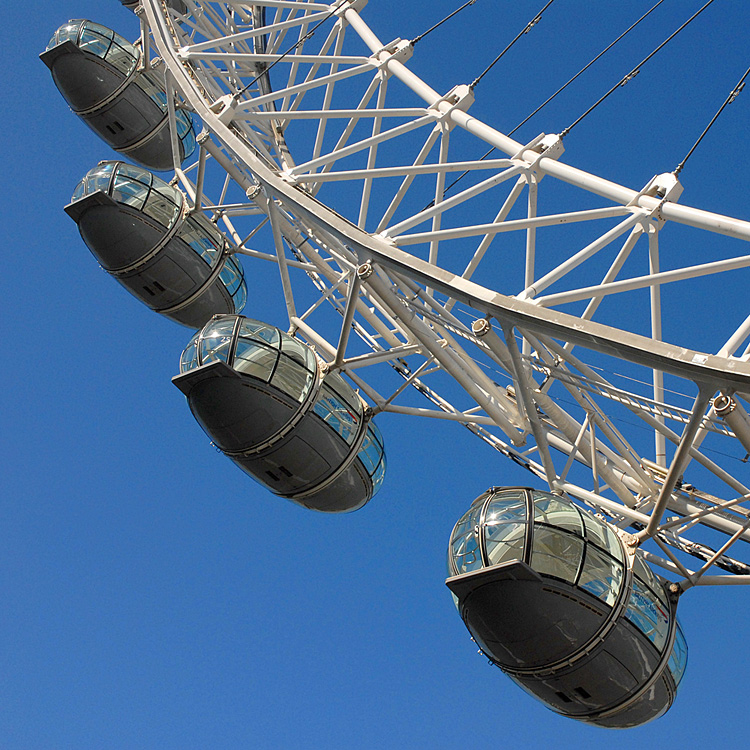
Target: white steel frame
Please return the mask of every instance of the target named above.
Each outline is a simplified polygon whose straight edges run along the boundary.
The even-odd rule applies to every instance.
[[[543,134],[524,146],[470,115],[474,90],[462,84],[441,96],[406,66],[415,46],[404,40],[383,44],[360,16],[365,1],[308,2],[304,0],[223,1],[185,0],[189,13],[182,17],[159,0],[142,0],[141,17],[166,68],[171,119],[177,105],[196,112],[204,124],[198,160],[184,170],[175,159],[175,174],[194,204],[222,223],[238,254],[277,263],[291,332],[305,338],[333,368],[343,370],[372,401],[373,410],[457,421],[548,483],[551,490],[566,493],[630,532],[624,536],[650,560],[678,578],[682,591],[696,585],[750,583],[745,543],[750,542],[750,488],[703,448],[709,440],[750,452],[743,433],[718,417],[710,404],[717,394],[750,400],[750,315],[715,354],[694,351],[687,342],[662,342],[662,286],[750,267],[748,249],[662,271],[659,236],[669,222],[748,242],[750,223],[678,204],[682,188],[673,173],[656,176],[641,191],[628,188],[563,163],[561,137]],[[610,297],[648,289],[649,330],[612,327],[593,319]],[[492,275],[502,237],[519,238],[524,268],[512,295],[493,290]],[[549,213],[538,211],[543,179],[565,183],[580,191],[580,209]],[[574,247],[565,234],[566,256],[550,262],[540,236],[577,224],[587,238]],[[701,491],[683,479],[697,465],[725,489],[722,497]],[[618,417],[622,412],[634,417],[653,433],[651,446],[636,445]],[[452,158],[457,141],[480,153],[492,145],[501,155],[487,160]],[[381,394],[377,372],[385,364],[405,380],[388,395]],[[208,168],[225,173],[221,194],[211,201],[204,188]],[[276,254],[254,250],[249,243],[263,227],[270,228]],[[337,329],[314,322],[326,302],[342,315]],[[649,272],[622,278],[627,259],[642,252]],[[304,310],[298,306],[298,287],[312,281],[319,297]],[[432,405],[418,408],[402,402],[414,385]],[[370,347],[370,353],[349,355],[351,330]],[[453,194],[446,194],[447,179],[467,171],[465,182]],[[455,391],[430,384],[447,374],[458,387]],[[582,301],[587,304],[575,315],[558,308]],[[590,283],[591,270],[603,268],[599,283]],[[239,221],[250,222],[247,235],[238,231]],[[238,186],[247,199],[229,199]],[[674,383],[692,399],[681,402]]]

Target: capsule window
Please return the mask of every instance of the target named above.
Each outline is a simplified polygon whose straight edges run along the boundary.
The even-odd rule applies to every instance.
[[[374,473],[382,454],[382,448],[375,439],[372,431],[368,428],[358,455],[363,464],[370,475]]]
[[[112,175],[115,164],[111,162],[99,165],[89,172],[80,185],[84,186],[84,194],[90,194],[99,190],[105,193],[109,191]]]
[[[683,677],[687,662],[687,644],[679,622],[675,622],[676,630],[673,648],[668,663],[669,668],[676,685],[678,687]]]
[[[243,339],[238,339],[235,356],[232,366],[237,371],[259,379],[265,382],[269,381],[276,365],[278,353],[260,344]]]
[[[512,560],[523,560],[527,525],[526,521],[527,511],[524,491],[515,491],[495,496],[486,508],[484,525],[485,545],[489,566]]]
[[[116,174],[112,190],[112,197],[119,202],[131,206],[137,210],[142,210],[148,196],[148,187],[118,173]]]
[[[81,50],[95,55],[103,59],[105,58],[110,46],[111,39],[102,36],[98,29],[91,28],[94,25],[86,23],[80,37],[79,46]]]
[[[128,44],[129,49],[118,43],[119,39],[115,35],[115,40],[111,45],[106,54],[106,61],[112,65],[121,72],[126,75],[130,74],[136,66],[138,61],[138,56],[131,51],[132,47]]]
[[[186,372],[198,366],[198,353],[199,333],[196,333],[182,353],[180,361],[180,373]]]
[[[524,556],[526,528],[526,524],[516,524],[510,523],[503,526],[486,526],[485,531],[486,549],[489,566],[514,560],[523,560]]]
[[[165,227],[169,228],[173,225],[179,214],[181,207],[165,197],[163,194],[152,189],[150,192],[143,208],[144,213],[153,218]]]
[[[235,292],[231,295],[234,302],[235,311],[241,311],[245,306],[247,298],[247,288],[244,282],[244,277],[240,271],[242,281]],[[233,258],[227,258],[225,263],[234,263]]]
[[[379,489],[384,479],[386,468],[386,463],[385,454],[384,451],[381,455],[381,460],[375,472],[372,477],[373,487],[372,494],[374,495]]]
[[[231,296],[235,293],[242,282],[242,276],[235,264],[226,263],[220,273],[220,277]]]
[[[354,391],[338,373],[332,372],[327,375],[325,379],[325,385],[334,391],[340,400],[344,401],[350,408],[353,411],[358,415],[362,413],[362,405],[360,399]]]
[[[166,96],[163,83],[159,79],[154,71],[143,71],[137,79],[137,86],[142,89],[159,108],[163,114],[167,114],[167,109]]]
[[[84,22],[84,19],[74,19],[69,21],[58,29],[51,38],[46,48],[48,50],[66,41],[71,41],[77,43],[79,31]]]
[[[451,547],[451,560],[457,575],[480,569],[483,565],[480,549],[478,532],[483,503],[475,504],[460,520],[453,531]]]
[[[623,554],[621,545],[617,536],[610,527],[600,521],[587,513],[583,514],[585,523],[587,540],[594,543],[603,550],[609,552],[612,556],[621,561],[623,560]]]
[[[532,568],[540,574],[547,575],[573,583],[576,579],[583,553],[583,540],[556,528],[535,525],[533,533],[533,545],[531,561]]]
[[[534,491],[534,521],[543,523],[568,530],[581,537],[583,536],[583,523],[577,510],[572,504],[561,501],[556,497]]]
[[[189,156],[195,151],[196,145],[196,126],[193,116],[179,109],[175,114],[176,120],[177,132],[183,147],[183,152],[186,159]]]
[[[214,265],[220,254],[220,247],[213,242],[211,235],[207,235],[203,230],[193,219],[195,217],[189,217],[180,227],[176,235],[192,248],[210,267]]]
[[[385,456],[382,436],[375,423],[371,421],[368,425],[358,457],[370,476],[373,483],[373,496],[382,482],[385,470]]]
[[[241,321],[239,333],[240,338],[246,338],[253,339],[267,343],[278,349],[280,342],[280,338],[279,331],[275,328],[258,321],[246,318]]]
[[[586,555],[583,568],[578,583],[580,587],[596,596],[610,606],[614,605],[621,587],[623,579],[623,566],[610,557],[589,544],[586,550]]]
[[[342,437],[350,445],[358,434],[360,415],[352,411],[348,404],[342,401],[325,381],[314,407],[314,412]]]
[[[81,36],[81,40],[83,40],[86,33],[95,34],[109,41],[113,40],[116,35],[112,29],[97,23],[90,21],[86,21]]]
[[[272,384],[280,390],[294,398],[301,403],[309,391],[312,384],[313,374],[295,361],[290,359],[282,354],[279,358],[276,368],[271,380]]]
[[[228,363],[229,354],[232,342],[232,334],[235,322],[234,318],[227,318],[216,321],[208,330],[204,330],[203,334],[200,338],[200,355],[202,364],[208,364],[217,360],[221,360]]]
[[[668,636],[669,630],[669,613],[650,590],[636,577],[633,582],[633,588],[626,612],[627,617],[655,646],[661,652]]]
[[[297,340],[290,337],[283,337],[281,344],[281,349],[284,354],[307,369],[314,370],[315,364],[314,355],[310,349]]]

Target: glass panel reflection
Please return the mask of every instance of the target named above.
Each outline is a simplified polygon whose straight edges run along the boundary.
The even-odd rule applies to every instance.
[[[623,580],[623,566],[591,545],[589,544],[586,550],[586,556],[578,585],[593,594],[606,603],[611,606],[615,603]]]
[[[232,341],[232,334],[234,326],[234,318],[224,318],[216,321],[204,330],[200,339],[200,356],[202,364],[208,364],[215,361],[220,360],[228,363],[229,353]]]
[[[616,534],[606,525],[588,513],[583,514],[586,530],[586,538],[613,556],[620,561],[624,560],[622,549]]]
[[[626,613],[627,618],[647,636],[661,653],[663,649],[669,632],[669,614],[650,590],[636,577],[633,582],[634,583]]]
[[[489,566],[512,560],[523,560],[526,532],[526,520],[527,512],[525,492],[521,490],[512,490],[496,494],[486,508],[484,525],[485,543]]]
[[[479,540],[477,531],[483,504],[479,504],[472,507],[459,521],[454,531],[451,547],[452,559],[456,574],[461,574],[481,568],[482,562],[479,545]]]
[[[685,671],[687,663],[687,644],[679,622],[676,622],[676,631],[674,645],[668,663],[669,668],[675,682],[676,686],[679,686]]]
[[[533,532],[533,545],[531,561],[532,568],[539,573],[556,577],[572,583],[576,580],[583,553],[583,540],[561,530],[535,525]]]
[[[359,427],[359,414],[353,413],[348,404],[344,403],[325,381],[321,388],[321,392],[314,406],[314,412],[330,426],[350,445],[356,437]]]
[[[274,386],[298,401],[302,402],[309,391],[312,384],[313,373],[305,369],[296,362],[290,359],[282,354],[279,358],[276,370],[274,373],[271,381]]]
[[[546,493],[534,492],[534,520],[571,531],[579,536],[583,536],[583,523],[577,510],[571,503],[563,501]]]
[[[268,383],[275,366],[278,356],[277,352],[265,346],[240,338],[237,343],[235,356],[232,365],[235,370],[259,379]]]

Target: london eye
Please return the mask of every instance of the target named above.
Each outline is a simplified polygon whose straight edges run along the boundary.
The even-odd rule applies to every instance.
[[[143,0],[122,21],[141,35],[130,40],[92,19],[71,19],[54,31],[42,58],[72,110],[117,153],[103,149],[100,164],[82,164],[66,210],[101,267],[150,309],[193,330],[174,357],[174,383],[215,448],[275,494],[326,514],[375,505],[388,482],[389,414],[414,443],[410,471],[419,479],[421,431],[468,432],[476,445],[471,459],[491,466],[495,478],[453,499],[447,584],[465,625],[484,656],[559,714],[602,726],[635,727],[670,709],[685,668],[687,645],[677,617],[699,589],[750,583],[747,457],[750,450],[750,320],[743,305],[750,221],[683,201],[692,155],[710,146],[681,133],[680,159],[629,186],[567,160],[568,143],[639,75],[646,76],[649,55],[639,54],[602,99],[588,91],[590,103],[549,133],[512,134],[484,115],[480,104],[506,46],[548,21],[547,8],[493,47],[472,79],[437,90],[419,61],[419,51],[465,16],[437,12],[407,39],[381,37],[374,3],[277,1],[252,3]],[[702,13],[710,3],[663,20],[653,37],[662,40]],[[733,103],[745,86],[739,68],[710,106]],[[270,317],[264,300],[272,283],[277,301]],[[426,487],[423,506],[442,502]],[[442,462],[467,460],[444,449]]]

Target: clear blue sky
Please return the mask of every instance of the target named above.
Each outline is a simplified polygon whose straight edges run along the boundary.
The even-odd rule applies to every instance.
[[[380,419],[390,462],[385,484],[376,499],[359,513],[340,517],[312,514],[264,492],[212,449],[170,381],[190,333],[140,306],[98,268],[62,209],[81,175],[112,153],[69,111],[37,56],[56,27],[71,17],[91,17],[134,39],[137,20],[115,0],[45,0],[8,4],[2,50],[5,154],[0,165],[6,190],[0,209],[5,234],[4,313],[5,344],[0,519],[0,748],[7,750],[59,748],[442,748],[710,746],[745,747],[748,589],[692,591],[680,605],[690,649],[689,667],[677,701],[667,717],[636,731],[609,733],[560,718],[530,698],[477,654],[444,586],[446,544],[452,525],[474,497],[491,484],[527,483],[533,479],[460,428],[389,415]],[[678,163],[747,66],[748,13],[743,3],[717,0],[704,16],[566,138],[566,161],[636,188]],[[512,127],[652,3],[557,0],[540,23],[477,88],[476,114],[503,129]],[[544,3],[480,0],[418,46],[413,67],[439,91],[472,80]],[[683,174],[683,202],[749,219],[747,130],[750,94],[746,91],[726,112]],[[559,132],[702,3],[695,0],[666,0],[643,30],[518,134],[528,141],[540,131]],[[370,0],[363,16],[384,40],[413,37],[461,3]],[[278,283],[268,268],[248,265],[249,315],[284,326]]]

